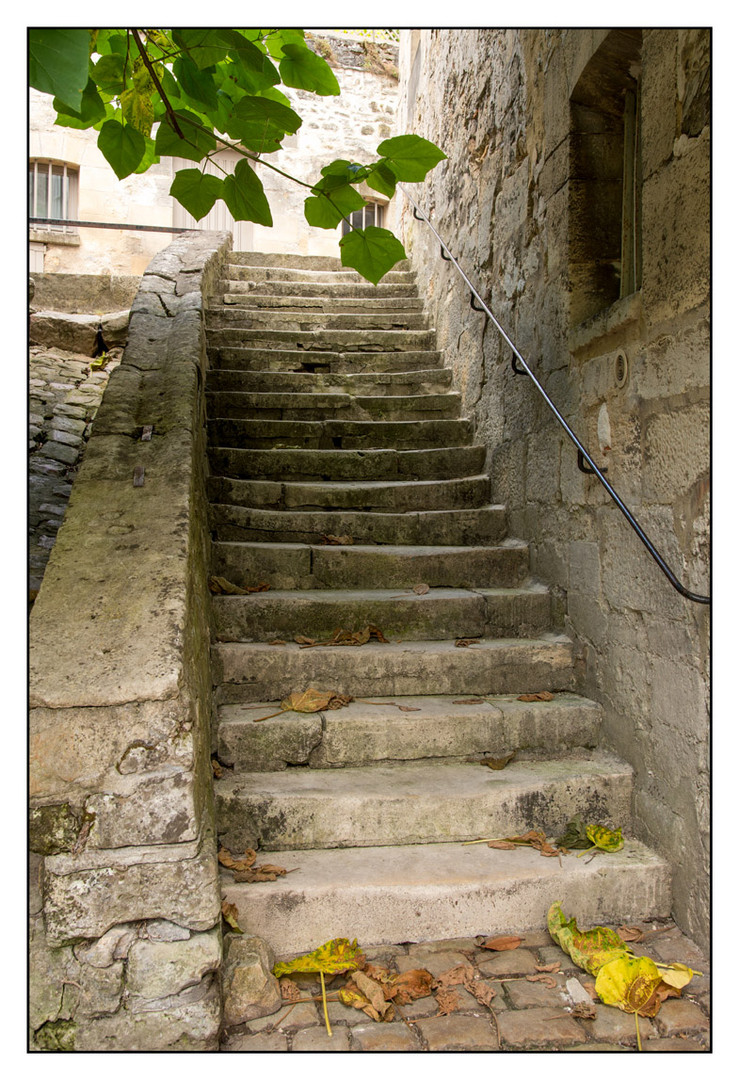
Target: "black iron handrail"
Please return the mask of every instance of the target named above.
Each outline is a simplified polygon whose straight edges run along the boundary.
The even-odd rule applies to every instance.
[[[30,217],[28,221],[29,227],[40,225],[62,226],[70,228],[87,227],[101,229],[110,229],[174,233],[194,232],[199,230],[188,227],[162,226],[122,223],[123,222],[98,222],[56,218]]]
[[[577,449],[579,469],[587,474],[596,476],[613,500],[661,570],[676,590],[687,599],[700,604],[709,604],[711,598],[688,590],[680,581],[619,496],[603,475],[607,470],[598,467],[553,403],[513,342],[473,285],[429,219],[420,209],[409,193],[399,184],[400,188],[412,207],[415,218],[427,224],[440,244],[442,259],[452,263],[465,282],[470,291],[470,304],[473,309],[487,315],[512,351],[512,367],[515,373],[529,376],[551,411]]]

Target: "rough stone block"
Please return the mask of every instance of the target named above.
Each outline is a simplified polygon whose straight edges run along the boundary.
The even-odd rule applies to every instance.
[[[132,944],[128,954],[127,988],[130,995],[147,999],[166,998],[198,984],[207,974],[216,970],[220,963],[221,944],[220,927],[216,926],[210,932],[193,934],[185,940],[173,941],[138,940]]]
[[[251,937],[237,937],[228,935],[223,974],[224,1007],[223,1021],[226,1026],[233,1026],[260,1017],[273,1014],[283,1005],[278,981],[272,973],[275,960],[272,950],[262,939]]]

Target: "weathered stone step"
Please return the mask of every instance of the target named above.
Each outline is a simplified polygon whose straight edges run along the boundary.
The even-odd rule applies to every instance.
[[[364,646],[302,649],[294,642],[283,646],[260,643],[215,643],[212,648],[213,670],[219,704],[253,702],[279,698],[313,687],[355,697],[451,695],[479,695],[567,690],[573,689],[574,663],[572,642],[561,637],[550,636],[534,639],[482,639],[468,647],[456,647],[453,641],[411,641],[399,643],[370,642]]]
[[[272,313],[272,317],[279,317],[284,311],[293,315],[309,311],[335,314],[346,313],[368,314],[373,313],[423,313],[423,303],[418,297],[390,296],[382,297],[370,296],[348,297],[330,295],[301,295],[296,293],[285,296],[242,288],[239,290],[224,292],[220,298],[212,296],[209,311],[218,312],[225,308],[246,311],[258,310]],[[234,283],[243,285],[247,283]]]
[[[318,419],[289,421],[268,418],[239,420],[231,417],[234,435],[238,433],[238,445],[246,449],[290,448],[359,450],[440,448],[465,446],[471,443],[473,427],[470,419],[432,419],[417,421],[407,419],[394,421],[341,419],[329,420]],[[229,419],[210,412],[211,420]],[[208,406],[214,408],[219,402],[210,397]]]
[[[403,372],[345,372],[341,373],[294,371],[247,370],[221,367],[209,371],[207,377],[208,391],[223,391],[289,393],[347,393],[351,395],[380,396],[398,396],[445,392],[452,386],[452,369],[436,368]]]
[[[476,636],[526,637],[546,631],[550,625],[550,595],[543,585],[532,583],[516,588],[467,590],[436,588],[419,595],[410,590],[272,590],[256,594],[213,597],[215,639],[221,641],[268,641],[281,638],[293,639],[297,634],[320,640],[328,640],[336,628],[358,631],[368,625],[378,626],[387,638],[438,640]]]
[[[249,329],[233,328],[206,329],[207,339],[209,347],[248,345],[256,346],[269,344],[269,348],[294,350],[296,346],[305,350],[344,350],[376,352],[434,350],[436,343],[436,333],[434,329],[412,330],[370,329],[306,329],[284,330],[273,328]]]
[[[451,697],[402,697],[383,704],[354,701],[344,708],[312,714],[286,713],[274,717],[280,703],[270,702],[253,705],[224,705],[219,709],[218,759],[237,773],[245,771],[280,771],[291,765],[310,765],[311,769],[354,767],[380,762],[431,759],[465,759],[476,755],[501,756],[514,750],[522,754],[540,752],[555,754],[596,746],[600,724],[600,705],[574,694],[560,693],[552,701],[522,702],[512,695],[491,696],[480,703],[469,704]],[[261,717],[271,717],[258,723],[254,720]]]
[[[274,372],[366,373],[409,372],[441,367],[442,356],[439,351],[428,350],[384,353],[378,352],[345,352],[296,349],[264,349],[235,346],[208,346],[208,355],[212,370],[224,368],[263,372],[267,371]]]
[[[299,481],[437,480],[480,474],[484,467],[486,451],[484,446],[398,451],[392,449],[363,451],[312,449],[290,449],[248,450],[238,449],[238,431],[233,429],[230,421],[216,421],[208,429],[212,448],[209,453],[212,473],[239,478]],[[233,499],[220,497],[220,488],[214,486],[213,493],[216,502],[229,502]]]
[[[495,505],[474,509],[396,514],[349,511],[274,511],[230,505],[214,504],[210,512],[211,526],[218,540],[234,542],[249,541],[253,542],[321,545],[326,543],[325,536],[351,537],[354,543],[380,545],[487,545],[499,543],[506,533],[506,515],[504,506]],[[209,491],[216,493],[225,485],[227,492],[232,482],[223,478],[209,478]]]
[[[361,946],[507,934],[542,929],[553,899],[561,900],[564,912],[576,912],[580,926],[616,925],[669,916],[671,907],[670,869],[664,860],[631,838],[619,852],[589,860],[575,857],[542,858],[536,850],[521,848],[513,852],[492,850],[483,844],[464,847],[455,843],[407,846],[281,852],[273,858],[265,850],[258,861],[276,863],[295,872],[258,886],[234,883],[231,873],[222,873],[223,899],[236,904],[243,933],[264,938],[279,957],[306,952],[335,937],[357,938]]]
[[[283,297],[293,297],[348,298],[373,300],[399,298],[417,299],[417,286],[413,280],[403,283],[387,284],[384,280],[375,286],[365,281],[340,281],[324,282],[279,280],[275,278],[256,280],[223,277],[220,284],[225,294],[242,296],[252,293],[257,293],[262,296]]]
[[[633,772],[630,766],[604,751],[591,751],[549,759],[515,759],[499,772],[470,762],[434,761],[397,762],[331,770],[302,768],[269,773],[225,773],[215,784],[218,830],[223,844],[233,852],[262,848],[275,851],[326,848],[461,842],[483,837],[493,838],[519,835],[534,827],[549,836],[561,833],[572,818],[580,815],[584,821],[630,829]]]
[[[223,278],[227,280],[253,281],[258,283],[275,281],[313,284],[336,285],[347,284],[351,285],[368,284],[357,272],[349,270],[331,270],[297,269],[279,266],[256,266],[238,265],[231,262],[224,268]],[[415,288],[415,276],[412,272],[391,270],[384,277],[382,283],[389,285],[403,285]]]
[[[245,331],[267,329],[291,334],[334,330],[359,331],[376,330],[386,332],[399,331],[428,330],[428,321],[424,312],[403,311],[399,312],[387,311],[361,312],[307,311],[249,309],[244,307],[223,306],[206,310],[206,328],[211,331],[222,329]]]
[[[327,588],[342,589],[411,588],[420,582],[432,587],[461,588],[511,587],[520,585],[528,576],[528,545],[509,541],[498,546],[460,547],[377,545],[318,545],[279,543],[237,543],[220,541],[212,545],[212,572],[242,587],[264,582],[277,589],[304,589]]]
[[[228,259],[231,266],[263,267],[283,267],[296,269],[342,271],[346,269],[338,256],[312,255],[305,255],[293,253],[282,253],[237,251],[229,253]],[[406,259],[396,263],[393,272],[402,271],[410,271],[411,267],[410,261]]]
[[[454,391],[408,395],[352,395],[340,392],[320,393],[214,391],[206,393],[209,415],[219,418],[247,418],[257,415],[265,419],[284,420],[302,420],[307,417],[315,420],[339,418],[365,420],[377,415],[384,420],[417,420],[432,419],[436,416],[455,418],[459,416],[460,394]]]
[[[485,475],[442,480],[352,481],[283,482],[267,480],[237,480],[231,485],[229,493],[238,505],[257,508],[269,508],[291,510],[364,510],[395,513],[415,512],[421,510],[458,509],[486,505],[490,496],[490,479]],[[228,454],[216,454],[211,458],[214,468],[227,464]]]

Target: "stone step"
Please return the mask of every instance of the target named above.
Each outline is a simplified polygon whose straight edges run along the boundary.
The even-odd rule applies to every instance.
[[[277,372],[369,374],[396,372],[411,372],[441,367],[442,355],[439,351],[428,350],[400,352],[344,352],[295,349],[266,349],[210,345],[207,351],[212,370],[224,368],[263,372]]]
[[[471,444],[473,429],[472,421],[465,418],[391,421],[339,419],[325,420],[318,419],[289,421],[269,418],[245,419],[221,417],[210,412],[211,420],[231,419],[230,429],[237,439],[237,445],[245,449],[327,449],[358,450],[391,449],[402,450],[467,446]],[[211,396],[207,402],[211,409],[219,403]]]
[[[230,262],[223,270],[223,280],[252,281],[259,283],[270,281],[330,285],[358,285],[367,282],[357,272],[349,270],[334,270],[294,269],[289,267],[241,265]],[[385,285],[399,285],[410,286],[415,290],[415,275],[409,271],[397,271],[391,270],[382,278]]]
[[[434,588],[423,594],[393,590],[272,590],[256,594],[213,597],[214,633],[218,641],[267,641],[301,635],[318,640],[328,640],[337,627],[357,632],[368,625],[378,626],[387,638],[437,640],[475,636],[527,637],[549,630],[551,601],[547,588],[537,583],[528,583],[518,588],[469,590]]]
[[[293,350],[297,347],[309,351],[321,351],[325,350],[378,352],[434,350],[436,343],[436,333],[434,329],[403,330],[381,329],[347,329],[285,330],[274,328],[253,329],[233,328],[206,329],[208,347],[235,346],[268,346],[273,349],[286,349]]]
[[[536,828],[548,836],[561,834],[572,817],[629,831],[633,774],[631,767],[605,751],[583,751],[560,758],[515,758],[502,770],[494,771],[477,763],[442,760],[401,762],[335,769],[294,768],[270,773],[241,773],[226,771],[215,783],[218,831],[222,843],[233,852],[263,848],[273,851],[462,842],[482,837],[505,838]]]
[[[217,421],[207,427],[211,446],[209,457],[212,473],[230,477],[300,481],[437,480],[481,474],[485,463],[485,446],[478,446],[398,451],[391,449],[362,451],[315,449],[289,449],[247,450],[234,448],[238,445],[238,430],[233,430],[229,421]],[[229,502],[230,498],[221,498],[214,487],[214,495],[219,502]]]
[[[376,330],[385,332],[394,331],[419,331],[428,329],[428,321],[424,312],[403,311],[397,312],[380,310],[366,312],[305,311],[249,309],[245,307],[224,306],[206,309],[205,325],[208,330],[228,329],[242,331],[265,329],[286,332],[291,334],[332,330],[361,331]]]
[[[309,765],[312,769],[358,767],[379,762],[442,759],[463,759],[478,756],[501,757],[513,750],[524,756],[543,752],[560,755],[579,747],[591,749],[596,745],[600,726],[600,705],[574,694],[558,693],[552,701],[522,702],[512,695],[491,696],[483,700],[442,697],[403,697],[384,704],[354,701],[344,708],[312,714],[286,713],[275,716],[279,703],[222,705],[218,713],[218,757],[222,764],[234,769],[236,774],[246,771],[279,771],[295,765]]]
[[[286,698],[291,692],[302,692],[311,687],[353,697],[367,697],[447,695],[466,696],[568,690],[573,689],[575,664],[572,642],[562,637],[548,635],[534,639],[477,639],[477,644],[458,648],[453,641],[410,641],[383,643],[372,641],[364,646],[302,649],[297,643],[280,644],[215,642],[211,651],[218,705]]]
[[[208,310],[217,313],[225,308],[246,311],[258,310],[272,313],[273,317],[279,317],[283,312],[293,315],[309,311],[335,314],[348,313],[368,314],[373,313],[423,313],[423,304],[419,297],[393,295],[380,297],[367,295],[354,297],[336,296],[332,294],[306,295],[295,293],[287,296],[245,288],[249,283],[236,283],[242,288],[225,292],[220,296],[211,297],[211,305]]]
[[[528,577],[529,550],[527,544],[509,541],[496,546],[458,547],[395,545],[363,545],[214,542],[212,546],[213,573],[225,577],[234,584],[244,587],[264,582],[276,589],[375,589],[379,588],[404,589],[423,583],[431,587],[466,588],[516,587]]]
[[[387,421],[398,420],[410,421],[432,419],[437,416],[454,419],[459,416],[461,396],[454,390],[439,394],[428,393],[413,395],[351,395],[339,392],[327,393],[284,393],[224,391],[208,391],[206,395],[208,414],[218,418],[249,418],[256,415],[265,419],[284,420],[302,420],[306,418],[317,420],[346,419],[369,420],[376,415]]]
[[[498,544],[506,533],[505,507],[493,505],[472,510],[434,511],[400,514],[336,511],[275,511],[215,503],[210,510],[211,528],[219,541],[326,545],[326,536],[351,537],[354,543],[380,545],[427,545],[452,546]],[[232,481],[213,477],[208,480],[210,492],[217,494],[223,484],[228,492]]]
[[[366,281],[335,281],[325,282],[286,280],[274,278],[255,280],[249,280],[248,276],[242,279],[225,277],[220,282],[221,295],[242,296],[252,293],[270,297],[335,298],[378,300],[404,298],[416,300],[418,296],[417,287],[413,280],[403,283],[387,284],[384,280],[375,286]]]
[[[398,396],[445,392],[450,389],[452,382],[452,370],[440,367],[402,372],[345,372],[341,373],[319,372],[245,370],[237,368],[220,367],[209,371],[207,378],[209,391],[223,391],[289,393],[347,393],[351,395],[380,396]]]
[[[311,951],[334,937],[356,938],[361,946],[529,932],[543,928],[551,902],[559,899],[566,914],[575,912],[580,926],[629,924],[643,920],[668,918],[671,907],[670,871],[665,861],[638,842],[629,838],[621,851],[591,860],[576,857],[542,858],[537,851],[523,847],[513,851],[490,850],[485,844],[464,847],[457,843],[302,851],[260,852],[259,863],[275,863],[295,872],[258,885],[235,883],[231,872],[222,872],[223,899],[239,908],[239,925],[245,934],[264,938],[279,957]]]
[[[411,480],[390,481],[332,482],[328,481],[306,482],[283,482],[268,480],[234,480],[228,491],[237,505],[255,508],[267,508],[291,510],[366,510],[376,512],[403,513],[427,510],[458,509],[484,506],[490,499],[490,479],[485,475],[442,480],[415,481]],[[221,454],[215,453],[211,459],[213,466],[221,469],[229,460],[226,452]],[[221,502],[227,501],[221,495]]]
[[[307,255],[288,253],[257,252],[245,251],[231,251],[228,257],[228,266],[271,267],[282,267],[307,270],[318,270],[341,271],[345,269],[339,256]],[[410,271],[411,267],[410,260],[404,259],[395,264],[394,272],[401,271]]]

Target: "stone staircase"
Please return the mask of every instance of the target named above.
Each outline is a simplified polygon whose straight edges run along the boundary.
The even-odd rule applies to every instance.
[[[267,591],[213,597],[213,659],[218,718],[217,755],[224,767],[215,787],[220,840],[235,855],[257,848],[259,863],[275,863],[290,871],[272,883],[238,884],[223,870],[223,897],[238,906],[242,930],[265,939],[279,956],[312,949],[332,937],[357,937],[364,946],[544,928],[549,905],[557,899],[584,924],[669,915],[670,874],[663,860],[631,838],[631,768],[599,745],[599,705],[578,696],[573,642],[552,628],[549,590],[530,576],[527,544],[507,536],[505,508],[492,502],[484,454],[454,392],[408,268],[396,269],[374,288],[334,259],[234,253],[207,314],[209,450],[214,573],[243,588],[269,584]],[[509,852],[462,842],[539,830],[556,837],[576,813],[588,821],[621,826],[628,841],[618,854],[547,859],[528,847]],[[273,716],[283,698],[311,687],[356,699],[343,708]],[[353,646],[300,645],[296,637],[325,643],[338,628],[352,633],[376,626],[386,639]],[[515,760],[497,772],[477,762],[515,750]],[[553,691],[552,701],[521,701],[519,695]]]

